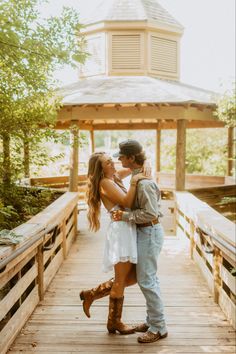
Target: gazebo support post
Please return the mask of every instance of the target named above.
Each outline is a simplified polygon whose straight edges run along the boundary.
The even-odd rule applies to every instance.
[[[70,130],[71,136],[71,147],[70,166],[69,186],[69,191],[72,192],[77,192],[78,190],[78,174],[79,154],[79,129],[75,122],[72,122]]]
[[[181,119],[177,121],[177,134],[176,155],[176,186],[175,186],[177,191],[181,191],[185,190],[185,169],[186,149],[186,120]]]
[[[233,174],[233,164],[234,146],[234,129],[233,127],[229,127],[228,130],[228,159],[227,174],[228,176],[232,176]]]
[[[93,154],[95,151],[95,143],[94,134],[94,130],[92,130],[94,129],[90,130],[90,136],[91,148]]]
[[[156,132],[156,172],[160,172],[161,168],[161,130],[157,129]]]

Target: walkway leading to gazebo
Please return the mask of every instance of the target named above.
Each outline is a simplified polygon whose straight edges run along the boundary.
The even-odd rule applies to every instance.
[[[79,218],[79,236],[73,245],[67,259],[63,264],[46,292],[44,300],[39,304],[27,323],[10,348],[9,353],[80,353],[110,353],[114,354],[123,353],[160,353],[164,354],[185,353],[224,353],[231,354],[235,353],[235,334],[218,305],[215,304],[206,284],[197,267],[189,256],[189,250],[186,244],[172,236],[167,236],[163,252],[160,258],[159,272],[169,333],[169,337],[153,344],[143,345],[138,344],[136,340],[137,334],[127,336],[115,335],[109,335],[106,330],[106,323],[108,299],[102,299],[96,302],[91,311],[92,316],[90,320],[83,314],[79,295],[80,289],[90,287],[107,278],[107,275],[101,272],[101,260],[103,247],[104,235],[108,219],[104,213],[102,220],[102,230],[96,234],[88,233],[85,223],[85,213],[81,212]],[[128,323],[136,323],[144,320],[145,310],[145,302],[137,285],[126,290],[124,313],[123,319]]]

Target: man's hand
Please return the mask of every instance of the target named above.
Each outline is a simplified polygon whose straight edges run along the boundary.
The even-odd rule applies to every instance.
[[[151,164],[149,160],[145,160],[144,163],[142,170],[144,175],[145,176],[147,177],[151,177],[152,175],[152,168]]]
[[[121,221],[122,219],[123,211],[121,210],[116,210],[111,212],[111,216],[113,221]]]

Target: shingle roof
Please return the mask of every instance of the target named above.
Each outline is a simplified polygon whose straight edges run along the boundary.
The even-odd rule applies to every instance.
[[[211,91],[205,90],[178,82],[163,80],[145,76],[111,76],[109,77],[93,77],[81,80],[77,82],[61,88],[57,91],[63,98],[63,105],[99,104],[104,104],[147,103],[153,103],[188,104],[192,103],[212,105],[216,104],[217,98],[217,94]]]
[[[89,17],[86,21],[86,24],[90,24],[99,22],[104,21],[143,21],[148,20],[155,21],[161,24],[177,27],[183,29],[183,26],[171,15],[155,0],[101,0],[101,2]]]

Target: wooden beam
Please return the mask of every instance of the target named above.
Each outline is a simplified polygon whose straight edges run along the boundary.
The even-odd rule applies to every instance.
[[[77,192],[78,190],[78,175],[79,155],[79,129],[77,125],[73,124],[73,120],[72,122],[71,129],[70,128],[71,136],[71,149],[70,164],[70,168],[69,187],[69,191],[72,192]]]
[[[90,130],[90,136],[91,148],[93,154],[95,150],[95,145],[94,134],[94,130]]]
[[[228,130],[228,157],[227,174],[229,176],[233,176],[233,171],[234,163],[233,159],[234,155],[234,129],[233,127],[229,127]]]
[[[113,107],[97,106],[98,110],[96,112],[96,108],[90,107],[72,107],[71,111],[68,111],[68,108],[63,108],[59,111],[58,116],[59,121],[83,120],[90,121],[104,120],[117,119],[121,121],[128,119],[152,119],[156,120],[158,119],[163,120],[161,119],[167,120],[171,119],[175,120],[182,119],[189,119],[190,116],[192,120],[205,121],[210,121],[214,122],[218,120],[216,118],[213,114],[213,111],[210,109],[204,109],[204,111],[200,111],[196,108],[192,107],[186,108],[182,106],[162,106],[160,111],[156,107],[150,106],[144,106],[139,110],[134,106],[123,106],[119,111]]]
[[[170,120],[166,120],[165,122],[161,122],[161,119],[154,123],[145,122],[145,120],[141,123],[142,122],[136,123],[132,123],[131,118],[128,122],[123,122],[118,120],[117,119],[115,123],[113,120],[111,124],[108,120],[104,123],[97,121],[93,124],[91,120],[91,124],[85,123],[80,123],[80,121],[77,121],[81,130],[85,130],[89,131],[93,130],[156,130],[157,124],[158,123],[161,130],[170,129],[176,129],[177,125],[176,121]],[[186,128],[190,129],[195,128],[220,128],[224,127],[224,123],[219,121],[220,122],[214,121],[188,121],[186,124]],[[70,128],[70,120],[66,124],[62,124],[58,121],[55,129],[66,130]]]
[[[160,172],[161,168],[161,130],[157,129],[156,132],[156,172]]]
[[[183,120],[178,120],[177,125],[177,133],[176,154],[176,186],[175,186],[177,191],[181,191],[185,190],[185,170],[186,150],[186,120],[182,119]]]

